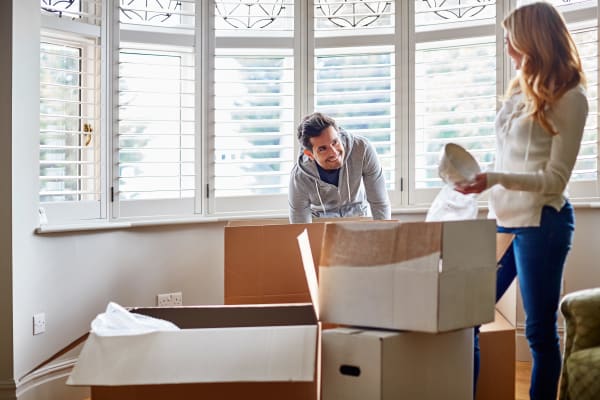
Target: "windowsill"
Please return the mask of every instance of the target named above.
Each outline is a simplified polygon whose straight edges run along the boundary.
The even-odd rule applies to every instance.
[[[287,219],[287,214],[275,214],[257,214],[235,215],[211,216],[180,218],[160,218],[141,220],[117,221],[97,221],[81,222],[66,224],[59,224],[45,225],[37,227],[34,232],[40,235],[56,233],[62,233],[88,231],[117,230],[140,227],[167,226],[189,224],[199,224],[221,222],[225,223],[230,221],[254,219],[274,219],[283,218]],[[392,210],[392,215],[427,214],[429,207],[421,205],[398,208]],[[600,209],[600,201],[575,201],[571,201],[575,209]],[[478,207],[480,212],[489,210],[487,205],[483,204]]]
[[[34,230],[35,234],[42,234],[62,233],[86,231],[117,230],[141,227],[164,226],[168,226],[188,224],[199,224],[221,222],[225,223],[231,221],[237,220],[287,218],[287,214],[250,214],[246,215],[226,216],[210,216],[177,218],[161,218],[130,220],[110,221],[92,220],[85,222],[78,222],[62,224],[52,224],[39,226]]]

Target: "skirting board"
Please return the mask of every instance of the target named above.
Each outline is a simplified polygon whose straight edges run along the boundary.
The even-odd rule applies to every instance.
[[[6,380],[4,381],[0,381],[0,400],[15,400],[17,399],[16,394],[16,385],[14,381],[12,380]]]

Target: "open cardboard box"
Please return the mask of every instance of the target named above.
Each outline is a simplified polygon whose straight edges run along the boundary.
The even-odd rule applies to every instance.
[[[471,220],[466,221],[366,224],[360,223],[330,224],[326,226],[320,258],[319,271],[319,296],[321,321],[345,325],[436,333],[475,326],[494,320],[496,267],[496,228],[494,220]],[[312,262],[310,250],[305,248],[302,252],[305,264]]]
[[[213,306],[161,308],[135,308],[133,312],[171,321],[180,327],[181,331],[167,331],[125,336],[99,336],[90,332],[67,384],[91,387],[92,400],[200,398],[271,400],[284,398],[301,400],[318,399],[316,359],[319,342],[319,325],[314,304],[280,304],[274,305]],[[315,270],[305,278],[315,281],[310,285],[317,285]]]

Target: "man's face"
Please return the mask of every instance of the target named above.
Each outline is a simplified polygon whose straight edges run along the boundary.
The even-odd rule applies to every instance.
[[[344,158],[345,151],[337,131],[332,125],[322,131],[318,137],[314,137],[309,140],[312,146],[312,151],[307,150],[303,151],[305,155],[317,162],[320,167],[326,170],[334,170],[342,167]]]

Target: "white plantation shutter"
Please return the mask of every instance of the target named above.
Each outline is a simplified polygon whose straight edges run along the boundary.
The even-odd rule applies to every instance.
[[[589,113],[579,154],[571,179],[572,182],[582,182],[586,181],[595,182],[598,178],[598,30],[597,25],[588,23],[577,26],[572,26],[571,31],[576,42],[581,57],[587,80],[587,93],[589,105]],[[572,192],[572,195],[585,196],[585,192],[581,193]],[[570,185],[574,188],[577,185]]]
[[[351,48],[348,54],[340,54],[339,50],[331,55],[329,50],[317,50],[315,65],[315,110],[322,112],[334,118],[339,126],[354,134],[367,137],[374,146],[383,168],[388,189],[393,190],[395,186],[395,94],[395,71],[393,46],[392,48],[370,49]]]
[[[451,142],[457,143],[469,150],[476,158],[484,170],[492,164],[495,153],[495,139],[494,122],[496,111],[496,46],[494,37],[485,37],[477,40],[462,40],[421,43],[417,43],[415,60],[415,185],[417,190],[438,187],[443,184],[438,175],[438,167],[441,151],[445,144]],[[417,202],[422,199],[417,195]]]
[[[240,56],[241,51],[237,50],[235,56],[218,55],[215,60],[215,145],[215,197],[224,197],[260,194],[283,194],[287,189],[294,147],[293,139],[293,58],[291,54],[278,56],[272,54],[262,56],[256,55]]]
[[[115,134],[112,139],[115,149],[113,189],[115,215],[123,218],[151,216],[182,216],[195,214],[196,180],[196,113],[194,28],[195,10],[193,1],[154,1],[120,0],[118,67],[116,73],[118,98],[114,114]]]
[[[102,140],[101,112],[100,108],[101,64],[99,29],[101,10],[99,1],[59,1],[41,0],[40,7],[43,19],[40,49],[40,205],[44,209],[50,223],[59,223],[75,220],[101,218],[103,214],[103,198],[101,160]]]
[[[276,210],[280,212],[285,210],[290,173],[295,157],[295,79],[294,2],[290,0],[282,1],[273,0],[244,3],[228,0],[216,0],[214,11],[215,56],[212,71],[214,84],[210,150],[213,161],[209,174],[209,200],[211,212],[218,213]]]
[[[414,159],[411,204],[429,203],[443,184],[437,173],[441,150],[446,143],[453,142],[461,145],[473,154],[485,171],[493,162],[495,153],[495,138],[494,123],[497,101],[497,63],[495,25],[496,6],[493,1],[449,3],[437,6],[432,2],[417,1],[415,21],[416,38],[415,51],[415,129],[414,150],[410,152]]]
[[[315,57],[314,62],[314,111],[322,112],[334,118],[339,126],[353,134],[366,137],[375,148],[383,168],[387,187],[393,202],[400,190],[397,157],[397,134],[400,128],[396,111],[397,103],[396,99],[400,90],[397,85],[396,50],[396,43],[400,42],[395,16],[397,2],[389,1],[375,1],[371,2],[353,1],[318,1],[314,2]]]
[[[148,51],[123,47],[120,51],[119,72],[119,142],[119,195],[122,200],[194,197],[194,117],[193,64],[191,55],[183,53]]]

